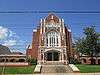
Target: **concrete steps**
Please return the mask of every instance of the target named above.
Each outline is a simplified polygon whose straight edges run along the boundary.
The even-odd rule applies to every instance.
[[[42,65],[41,73],[71,73],[72,71],[68,65]]]
[[[48,61],[43,64],[44,65],[63,65],[63,63],[62,62],[54,61]]]

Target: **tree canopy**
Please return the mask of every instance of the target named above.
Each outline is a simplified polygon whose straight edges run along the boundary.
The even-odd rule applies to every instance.
[[[82,54],[91,56],[95,56],[99,54],[100,52],[100,34],[95,31],[95,27],[93,26],[89,26],[91,27],[87,27],[82,30],[84,30],[83,34],[84,32],[85,36],[77,40],[76,45],[76,47],[77,51],[81,53]]]

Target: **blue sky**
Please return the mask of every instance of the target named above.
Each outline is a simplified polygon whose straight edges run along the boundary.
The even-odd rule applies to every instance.
[[[6,45],[9,46],[10,49],[18,51],[21,51],[25,53],[26,47],[27,45],[31,43],[32,37],[32,30],[37,27],[37,26],[39,22],[40,18],[43,18],[47,16],[47,14],[39,13],[27,13],[29,14],[23,13],[19,13],[21,14],[15,13],[0,13],[0,31],[2,36],[0,36],[0,44]],[[0,0],[0,11],[48,11],[46,10],[53,11],[72,11],[100,11],[100,0]],[[92,14],[86,13],[58,13],[56,15],[65,20],[65,24],[71,28],[72,32],[73,39],[74,38],[83,36],[82,31],[83,33],[82,29],[86,26],[95,25],[96,27],[96,31],[99,32],[100,32],[100,13],[90,13]]]

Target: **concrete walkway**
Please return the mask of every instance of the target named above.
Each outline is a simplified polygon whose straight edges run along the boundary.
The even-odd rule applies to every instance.
[[[7,75],[100,75],[100,73],[44,73],[42,74],[4,74]]]

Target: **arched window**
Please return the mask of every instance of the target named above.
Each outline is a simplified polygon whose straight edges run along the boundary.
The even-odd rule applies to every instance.
[[[46,34],[46,44],[45,42],[46,46],[54,47],[55,46],[59,46],[60,41],[59,40],[59,34],[57,32],[53,31],[52,31]]]
[[[86,63],[86,59],[83,59],[83,62]]]

